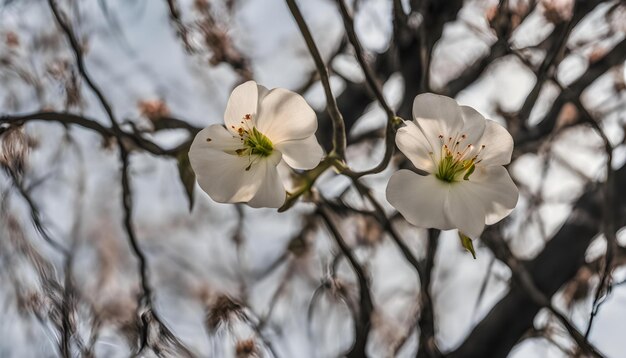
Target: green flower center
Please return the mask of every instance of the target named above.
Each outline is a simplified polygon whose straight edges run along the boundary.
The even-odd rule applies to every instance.
[[[254,127],[250,130],[240,130],[240,136],[243,142],[244,147],[235,151],[240,156],[254,156],[267,157],[271,155],[273,151],[273,145],[270,139]]]
[[[273,152],[273,144],[269,138],[258,130],[255,126],[250,126],[253,117],[249,114],[246,114],[242,119],[241,126],[235,127],[233,124],[232,129],[236,131],[244,148],[236,149],[235,152],[238,156],[247,156],[250,160],[250,164],[244,169],[249,171],[251,167],[259,158],[263,158],[271,156]]]
[[[437,170],[436,174],[435,174],[437,178],[443,181],[450,182],[448,183],[459,181],[461,176],[462,176],[464,180],[469,180],[470,175],[472,174],[475,169],[475,163],[473,159],[467,160],[459,160],[452,155],[447,155],[440,160]]]
[[[475,170],[476,164],[480,163],[479,155],[485,147],[483,144],[477,151],[474,145],[463,143],[467,137],[464,133],[454,139],[450,136],[446,142],[443,135],[439,136],[441,143],[441,153],[435,175],[440,180],[450,183],[457,182],[461,180],[468,180]]]

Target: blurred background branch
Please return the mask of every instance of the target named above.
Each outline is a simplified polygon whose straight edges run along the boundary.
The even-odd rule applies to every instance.
[[[0,3],[0,167],[0,282],[3,307],[1,356],[113,356],[117,355],[274,357],[379,356],[427,357],[618,356],[626,311],[617,303],[623,298],[626,177],[624,162],[626,90],[626,4],[615,0],[390,1],[336,0],[257,2],[242,0],[136,2],[49,0],[45,5],[32,1]],[[508,168],[521,190],[520,203],[509,219],[487,228],[477,244],[476,262],[460,246],[452,233],[413,228],[383,199],[385,179],[397,168],[416,169],[395,147],[395,131],[403,119],[410,120],[413,97],[428,91],[451,96],[506,126],[515,140],[514,159]],[[318,110],[318,138],[329,155],[312,171],[284,173],[293,187],[281,213],[213,203],[197,190],[186,154],[196,133],[208,124],[220,122],[227,96],[235,85],[251,79],[268,86],[299,90]],[[21,343],[26,337],[44,341],[35,348]]]

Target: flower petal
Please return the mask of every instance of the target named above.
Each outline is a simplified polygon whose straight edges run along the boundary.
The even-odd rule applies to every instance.
[[[472,144],[476,147],[476,145],[481,137],[482,137],[486,127],[486,120],[484,116],[474,109],[470,107],[466,106],[460,106],[463,115],[464,123],[462,133],[466,135],[465,143]]]
[[[460,132],[464,124],[463,116],[460,107],[454,99],[444,96],[428,93],[424,93],[415,97],[413,105],[413,117],[424,134],[434,148],[439,148],[441,144],[439,136],[454,136]]]
[[[450,191],[445,204],[445,213],[447,218],[459,231],[472,238],[480,237],[485,225],[485,212],[484,203],[470,185],[466,181],[450,184]]]
[[[248,81],[234,88],[229,98],[224,115],[224,121],[227,129],[236,134],[236,131],[232,128],[241,126],[241,122],[247,114],[251,115],[253,121],[251,127],[255,125],[257,119],[258,105],[268,91],[265,87],[259,85],[253,81]]]
[[[406,126],[398,129],[395,140],[398,147],[413,164],[417,168],[432,173],[437,169],[434,160],[439,160],[440,152],[438,147],[436,151],[415,123],[411,121],[405,121]]]
[[[286,141],[306,138],[314,134],[317,129],[317,120],[315,112],[308,104],[303,97],[298,94],[288,90],[280,88],[276,88],[269,91],[259,104],[259,110],[256,123],[258,130],[264,134],[275,144]]]
[[[277,166],[281,159],[280,153],[276,152],[269,157],[263,160],[259,165],[265,165],[265,175],[255,196],[248,203],[249,206],[257,208],[261,207],[278,208],[283,205],[286,197],[286,192],[278,172]]]
[[[450,185],[439,180],[434,175],[421,176],[408,170],[399,170],[391,176],[386,191],[386,196],[389,203],[397,209],[404,217],[408,222],[416,226],[426,228],[436,228],[444,230],[454,229],[454,227],[444,213],[444,206]]]
[[[485,223],[489,225],[494,224],[510,214],[517,204],[519,192],[508,172],[503,166],[490,166],[488,167],[477,167],[476,173],[473,173],[469,180],[463,183],[471,187],[471,189],[483,203],[485,210]]]
[[[482,164],[487,166],[496,165],[504,165],[510,163],[514,144],[513,139],[509,132],[502,126],[494,121],[488,120],[486,126],[484,133],[477,146],[485,145],[485,147],[481,154],[479,159],[482,159]]]
[[[196,178],[201,188],[215,201],[225,203],[246,202],[253,198],[261,184],[261,180],[265,175],[265,166],[256,164],[251,166],[249,170],[245,170],[250,164],[250,158],[233,155],[214,149],[207,147],[205,138],[199,134],[196,137],[190,148],[189,157],[191,165],[196,175]]]
[[[290,166],[295,169],[307,170],[316,167],[322,159],[324,152],[314,135],[303,139],[279,142],[274,148],[282,153],[284,161]]]
[[[218,124],[213,124],[197,133],[192,145],[195,150],[201,149],[210,149],[224,151],[234,151],[242,147],[241,143],[238,136],[236,137],[222,125]]]

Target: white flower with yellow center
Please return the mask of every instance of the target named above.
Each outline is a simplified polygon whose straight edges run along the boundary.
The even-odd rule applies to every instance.
[[[510,163],[513,147],[513,139],[506,129],[493,121],[487,120],[475,110],[466,106],[459,106],[454,99],[432,94],[421,94],[415,98],[413,106],[414,121],[405,121],[406,126],[399,129],[396,138],[396,145],[416,167],[427,172],[426,176],[419,175],[409,170],[400,170],[392,175],[386,190],[387,200],[412,224],[419,227],[447,230],[456,228],[467,236],[478,237],[483,231],[485,224],[491,225],[506,217],[514,208],[518,199],[518,190],[503,165]]]
[[[302,96],[288,90],[279,88],[270,90],[249,80],[234,89],[229,99],[224,116],[225,126],[217,124],[209,126],[198,133],[191,146],[189,154],[190,161],[200,186],[215,202],[232,203],[244,202],[253,207],[267,207],[278,208],[283,204],[286,194],[284,186],[278,174],[277,166],[282,160],[292,168],[306,170],[316,167],[324,154],[314,134],[317,129],[317,119],[315,113]]]

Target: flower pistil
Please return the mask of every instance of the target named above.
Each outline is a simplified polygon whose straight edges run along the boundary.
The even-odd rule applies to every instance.
[[[273,144],[269,138],[258,130],[256,127],[247,125],[252,118],[250,114],[246,114],[241,122],[241,126],[237,127],[233,126],[232,127],[237,133],[240,140],[243,145],[243,148],[236,149],[235,153],[240,156],[246,156],[250,157],[250,164],[245,170],[249,170],[251,165],[254,163],[257,158],[269,157],[273,151]]]
[[[482,144],[478,151],[473,144],[462,144],[468,138],[464,133],[455,139],[449,136],[446,142],[443,135],[439,135],[441,146],[441,153],[438,164],[435,160],[437,168],[435,175],[440,180],[450,183],[458,181],[462,178],[467,181],[475,169],[475,165],[481,162],[479,156],[486,146]],[[432,158],[434,153],[430,152]]]

